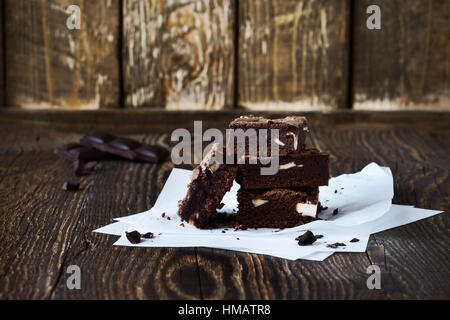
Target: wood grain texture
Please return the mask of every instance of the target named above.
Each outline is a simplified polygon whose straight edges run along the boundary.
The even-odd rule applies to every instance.
[[[238,104],[248,109],[261,110],[297,110],[347,107],[348,85],[349,33],[350,1],[345,0],[333,1],[311,0],[288,0],[275,3],[269,0],[247,0],[239,2],[238,95]]]
[[[130,107],[157,107],[171,109],[220,109],[233,105],[234,31],[234,0],[201,0],[189,1],[179,0],[168,2],[164,1],[124,0],[123,11],[123,61],[125,106]]]
[[[76,0],[72,1],[64,0],[5,0],[7,63],[7,104],[31,109],[42,108],[91,109],[118,107],[120,102],[119,60],[119,1],[103,0],[98,1]],[[68,30],[66,22],[69,16],[65,10],[70,5],[79,5],[81,12],[81,30]]]
[[[390,113],[371,118],[364,114],[309,114],[312,142],[316,147],[332,152],[332,175],[358,170],[371,161],[392,167],[395,184],[395,203],[445,210],[444,214],[409,225],[379,233],[372,237],[366,254],[336,254],[323,262],[289,261],[268,256],[202,248],[121,248],[112,246],[117,237],[91,233],[93,229],[110,223],[112,218],[142,211],[153,205],[172,167],[170,161],[157,165],[124,161],[107,161],[99,163],[94,175],[83,178],[80,192],[63,192],[61,184],[70,177],[70,164],[52,154],[52,150],[56,144],[77,140],[81,134],[72,131],[73,124],[61,113],[52,117],[56,126],[42,122],[28,122],[24,116],[13,118],[3,109],[0,114],[0,202],[0,298],[83,299],[215,299],[220,298],[245,299],[313,299],[448,298],[450,274],[446,264],[450,257],[447,249],[450,242],[448,214],[450,203],[448,192],[450,185],[448,162],[450,134],[448,127],[433,126],[435,119],[419,114],[414,122],[414,113],[408,113],[401,119]],[[150,127],[125,122],[120,132],[134,132],[130,137],[169,147],[169,129],[160,134],[149,134]],[[111,110],[109,124],[102,110],[91,115],[84,120],[91,129],[115,130],[118,121]],[[380,265],[382,272],[382,290],[368,290],[366,268],[371,262]],[[68,290],[66,268],[70,265],[79,265],[82,273],[82,290]],[[194,112],[187,118],[179,111],[178,125],[200,119]],[[153,112],[139,112],[133,116],[161,122]],[[236,116],[232,111],[220,114],[223,119]],[[205,117],[210,124],[217,124],[221,121]],[[449,114],[441,113],[442,122],[448,121]]]
[[[353,97],[355,109],[435,109],[450,110],[450,65],[449,61],[450,51],[450,44],[448,40],[450,35],[450,5],[449,1],[429,0],[425,1],[417,0],[364,0],[354,1],[355,7],[354,13],[353,72]],[[366,10],[369,5],[378,5],[381,10],[381,30],[369,30],[366,26],[367,17]]]

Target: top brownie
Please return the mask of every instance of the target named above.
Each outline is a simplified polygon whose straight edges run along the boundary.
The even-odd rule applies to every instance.
[[[301,116],[289,116],[282,119],[268,119],[251,115],[246,116],[242,116],[234,120],[229,124],[229,128],[234,130],[241,129],[245,132],[250,129],[256,130],[257,144],[256,149],[258,153],[256,155],[264,155],[260,153],[259,129],[267,129],[267,155],[271,155],[272,138],[279,148],[279,156],[283,156],[304,149],[306,137],[308,132],[307,119]],[[237,144],[239,140],[233,135],[234,139],[230,136],[227,143],[229,147],[234,146],[235,155],[237,154],[238,148]],[[245,155],[249,155],[251,150],[249,147],[249,139],[245,138]],[[271,129],[279,129],[279,138],[272,137]]]

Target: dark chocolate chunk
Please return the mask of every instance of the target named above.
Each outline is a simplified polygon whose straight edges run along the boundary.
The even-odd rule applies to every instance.
[[[350,239],[350,242],[355,243],[355,242],[359,242],[359,239],[355,238],[354,237],[351,241]]]
[[[63,190],[68,191],[75,191],[79,189],[79,183],[77,183],[68,181],[63,184]]]
[[[141,242],[141,234],[137,231],[133,231],[131,232],[126,232],[126,236],[129,241],[133,244],[137,244]]]
[[[323,238],[323,235],[315,235],[316,239],[319,239]]]
[[[334,191],[335,195],[338,191],[336,190]]]
[[[295,240],[297,240],[300,246],[309,245],[313,244],[316,240],[316,238],[312,232],[308,230],[302,235],[296,238]]]
[[[69,143],[67,144],[60,145],[55,148],[54,153],[69,160],[73,161],[80,160],[88,162],[89,161],[97,161],[107,159],[108,155],[105,153],[90,147],[86,147],[80,144],[76,143]]]
[[[75,174],[78,176],[84,176],[89,175],[93,171],[97,164],[97,162],[95,161],[86,162],[82,160],[76,160],[74,163]]]
[[[333,210],[333,215],[337,215],[338,213],[338,208],[337,208]]]
[[[340,246],[346,246],[346,244],[337,242],[332,244],[327,245],[327,247],[335,249],[339,247]]]
[[[154,236],[154,234],[150,232],[145,233],[143,236],[142,234],[142,238],[149,239],[153,238]]]
[[[80,141],[82,144],[119,157],[131,160],[137,160],[137,159],[153,163],[158,163],[164,161],[169,152],[166,148],[160,146],[143,144],[133,139],[121,137],[116,137],[110,134],[104,133],[95,133],[84,136]]]

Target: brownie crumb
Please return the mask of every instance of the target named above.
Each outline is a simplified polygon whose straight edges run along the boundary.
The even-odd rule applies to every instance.
[[[165,213],[164,211],[161,215],[162,219],[163,218],[165,217]]]
[[[154,234],[150,232],[145,233],[143,236],[142,234],[142,238],[149,239],[153,238],[154,236]]]
[[[350,239],[350,242],[355,243],[355,242],[359,242],[359,239],[355,238],[354,237],[351,241]]]
[[[220,231],[223,233],[226,233],[226,231],[224,230]]]
[[[180,225],[181,227],[185,227],[184,223],[181,223]]]
[[[62,190],[69,191],[75,191],[79,189],[79,183],[77,183],[68,181],[64,183],[62,188],[64,189]]]
[[[347,246],[343,243],[335,242],[337,243],[327,245],[327,247],[335,249],[341,246]]]
[[[240,238],[235,238],[238,240],[240,240]]]
[[[141,234],[137,231],[134,231],[130,232],[126,232],[126,236],[130,243],[135,244],[136,244],[140,243],[141,239]]]
[[[315,235],[316,239],[319,239],[323,238],[323,235]]]
[[[333,210],[333,215],[337,215],[338,213],[338,208],[337,208]]]
[[[309,245],[313,244],[316,240],[316,238],[312,232],[308,230],[302,235],[296,238],[295,240],[297,240],[300,246]]]
[[[335,195],[338,191],[336,190],[334,191]]]
[[[171,220],[170,216],[167,216],[167,220]]]

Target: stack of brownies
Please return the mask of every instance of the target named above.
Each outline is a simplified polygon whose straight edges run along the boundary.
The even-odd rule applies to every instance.
[[[290,116],[283,119],[270,120],[261,117],[249,116],[243,116],[230,123],[229,128],[234,130],[241,129],[245,132],[249,129],[267,129],[267,152],[263,154],[257,154],[256,164],[250,163],[249,140],[245,140],[244,164],[230,165],[211,161],[217,153],[222,152],[216,145],[194,171],[193,177],[188,187],[188,193],[185,199],[180,202],[178,214],[185,220],[199,228],[205,228],[211,225],[224,195],[231,187],[234,179],[241,185],[238,195],[239,210],[236,216],[236,225],[241,228],[256,228],[263,227],[280,228],[293,227],[315,220],[320,209],[318,198],[319,193],[318,186],[328,185],[329,175],[329,154],[315,149],[307,149],[305,145],[306,136],[308,132],[307,118],[298,116]],[[261,175],[261,167],[267,167],[268,160],[261,161],[263,156],[279,163],[278,171],[272,175]],[[278,156],[271,155],[269,150],[273,142],[278,146]],[[234,146],[233,150],[236,155],[237,147],[236,141],[229,140],[226,144]],[[274,135],[272,143],[271,129],[278,129],[278,138]],[[257,145],[262,145],[260,140]]]

